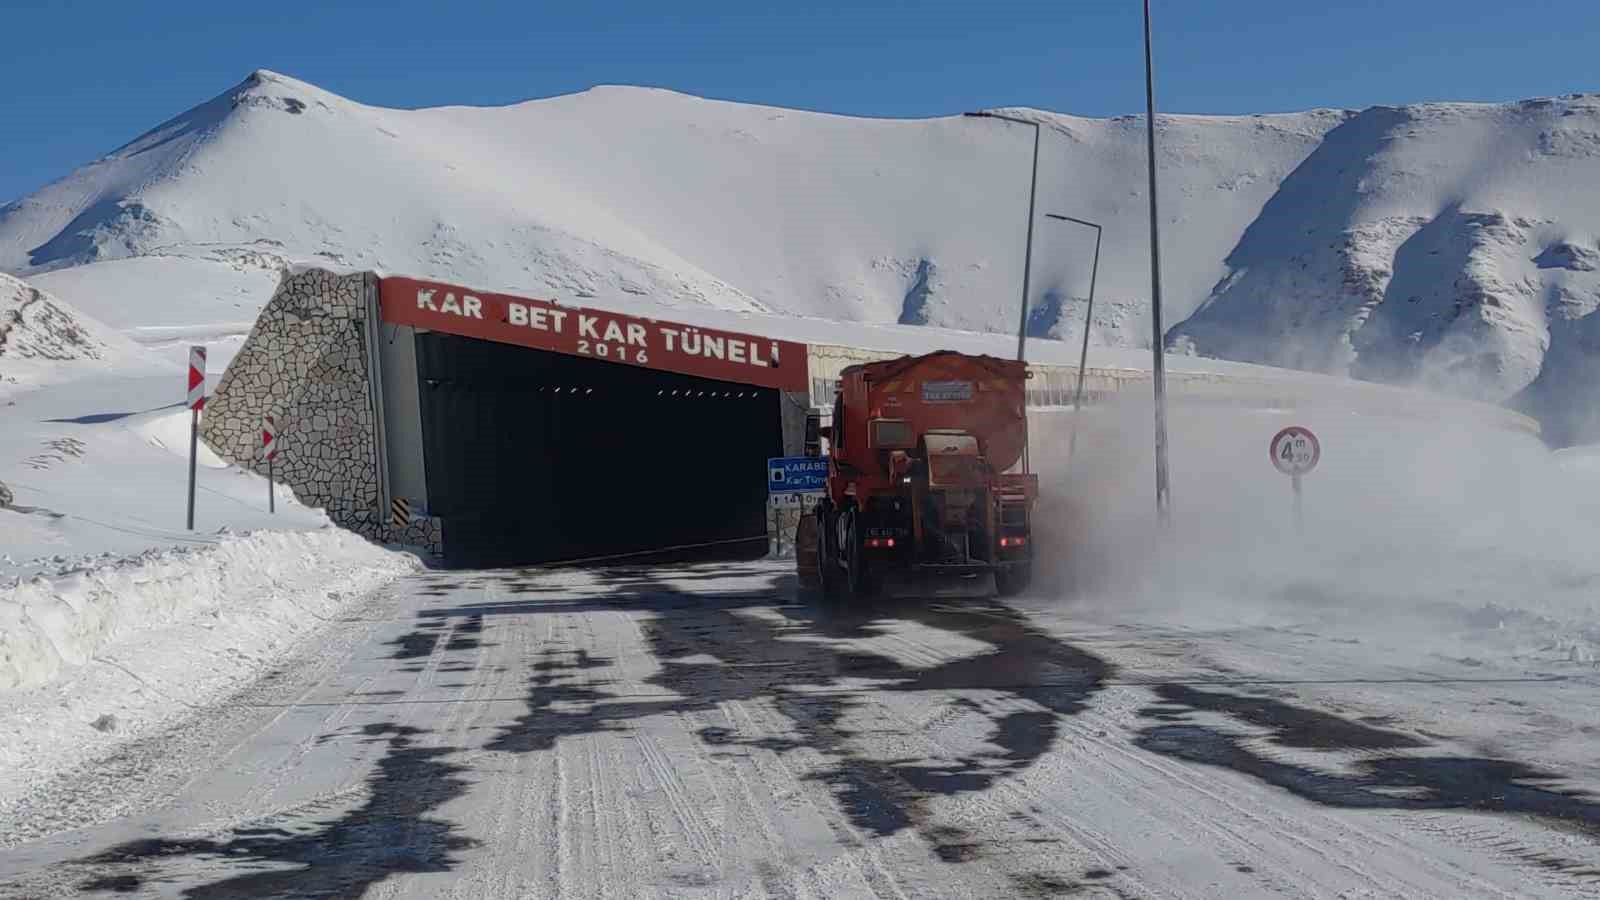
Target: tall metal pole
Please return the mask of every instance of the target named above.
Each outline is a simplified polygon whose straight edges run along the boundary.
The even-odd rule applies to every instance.
[[[1040,126],[1038,122],[991,112],[967,112],[963,116],[979,118],[991,118],[1032,127],[1034,132],[1032,171],[1026,235],[1024,272],[1019,323],[1017,360],[1024,361],[1026,330],[1029,310],[1032,242],[1035,209],[1040,139]]]
[[[1039,123],[1033,122],[1034,136],[1033,160],[1027,228],[1024,273],[1019,324],[1017,358],[1019,362],[1024,360],[1026,329],[1029,311],[1032,239],[1034,226],[1040,135]]]
[[[1085,325],[1080,356],[1080,363],[1074,401],[1075,415],[1074,420],[1076,423],[1076,412],[1082,408],[1085,375],[1090,326],[1092,322],[1092,314],[1097,278],[1098,260],[1100,252],[1102,233],[1100,228],[1096,226],[1096,242],[1091,274],[1091,282],[1085,318]],[[1073,431],[1073,439],[1075,443],[1076,427]]]
[[[1031,254],[1036,195],[1040,136],[1040,126],[1038,122],[990,112],[969,112],[963,114],[969,117],[997,119],[1011,123],[1029,126],[1034,129],[1034,145],[1026,237],[1024,273],[1019,324],[1017,361],[1024,361],[1026,329],[1029,309],[1029,298],[1031,267]],[[1022,467],[1024,473],[1029,471],[1030,442],[1027,430],[1026,416],[1024,416],[1024,441]]]
[[[1162,323],[1155,136],[1154,119],[1155,111],[1151,38],[1150,1],[1144,0],[1144,25],[1147,114],[1147,139],[1152,299],[1152,339],[1155,418],[1156,495],[1158,517],[1163,526],[1170,523],[1170,486],[1168,466],[1168,442],[1164,366],[1164,331]]]
[[[1069,463],[1073,459],[1079,419],[1082,410],[1090,327],[1092,320],[1092,312],[1096,289],[1098,262],[1102,240],[1103,230],[1100,225],[1073,217],[1054,214],[1046,214],[1048,218],[1066,221],[1094,228],[1096,232],[1096,240],[1091,272],[1091,280],[1085,317],[1085,324],[1080,355],[1080,363],[1076,386],[1072,424],[1069,434]]]
[[[1075,393],[1073,418],[1069,438],[1069,462],[1074,458],[1079,419],[1082,415],[1087,355],[1092,314],[1102,233],[1100,227],[1096,225],[1096,242],[1091,274],[1091,282],[1085,319],[1085,325],[1080,355],[1080,363]]]

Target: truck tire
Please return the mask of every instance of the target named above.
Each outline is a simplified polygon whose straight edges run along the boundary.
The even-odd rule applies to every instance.
[[[849,552],[846,589],[851,600],[864,600],[870,598],[874,592],[874,583],[865,561],[863,535],[859,520],[858,509],[853,507],[845,512],[848,517],[846,530]]]
[[[821,570],[819,560],[819,532],[815,513],[808,513],[801,516],[797,525],[794,540],[796,563],[796,572],[800,589],[807,591],[815,591],[821,588]]]
[[[842,577],[839,568],[838,549],[836,545],[831,505],[824,501],[817,506],[813,517],[816,524],[817,536],[817,547],[815,555],[815,579],[824,600],[834,601],[840,597]]]
[[[1024,565],[1000,569],[996,571],[996,587],[1000,596],[1007,597],[1018,595],[1027,589],[1031,581],[1031,563]]]

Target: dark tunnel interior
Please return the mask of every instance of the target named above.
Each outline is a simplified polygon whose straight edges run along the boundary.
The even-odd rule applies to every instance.
[[[766,458],[781,455],[780,394],[775,390],[433,332],[415,335],[429,511],[441,518],[446,565],[484,567],[546,563],[695,545],[704,553],[731,558],[758,556],[766,551]]]

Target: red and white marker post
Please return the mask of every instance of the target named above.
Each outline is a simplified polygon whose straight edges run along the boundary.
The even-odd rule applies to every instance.
[[[268,467],[269,493],[269,513],[275,513],[274,480],[273,463],[277,450],[277,434],[274,420],[272,416],[265,416],[263,420],[262,433],[262,443],[263,451]]]
[[[1321,459],[1320,442],[1309,429],[1299,426],[1290,426],[1279,431],[1272,439],[1269,445],[1269,458],[1276,469],[1292,478],[1295,520],[1297,529],[1303,530],[1302,494],[1301,477],[1313,470]]]
[[[187,401],[191,414],[191,437],[188,498],[187,529],[194,530],[194,520],[198,432],[198,422],[199,414],[205,403],[206,347],[197,345],[191,347],[189,364]]]

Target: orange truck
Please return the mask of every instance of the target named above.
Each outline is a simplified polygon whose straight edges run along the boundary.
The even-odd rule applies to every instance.
[[[1025,403],[1026,366],[1024,362],[943,351],[848,367],[841,373],[830,426],[822,428],[819,415],[808,422],[808,434],[828,439],[830,450],[826,492],[811,514],[802,517],[795,537],[801,581],[835,597],[865,597],[880,593],[906,596],[983,596],[1015,594],[1029,583],[1033,559],[1031,518],[1038,491],[1037,475],[1026,473],[1027,425]],[[808,440],[808,453],[821,443]]]

